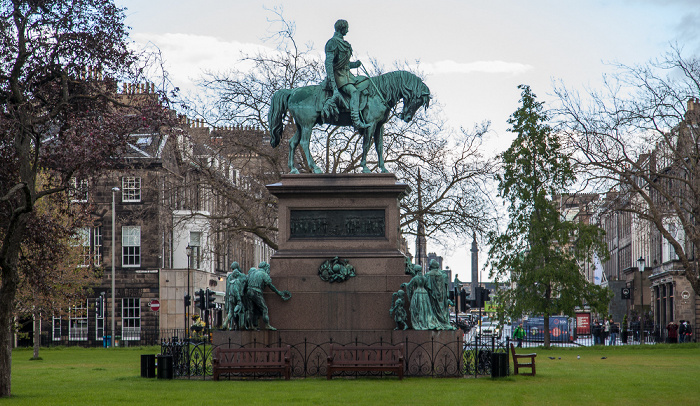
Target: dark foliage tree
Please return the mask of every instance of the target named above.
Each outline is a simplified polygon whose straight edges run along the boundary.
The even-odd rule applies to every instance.
[[[72,177],[81,179],[112,165],[128,133],[139,128],[157,128],[163,120],[164,111],[157,97],[142,100],[139,106],[124,106],[117,92],[117,80],[137,82],[140,69],[138,56],[129,50],[123,11],[108,0],[42,1],[13,0],[0,3],[0,142],[0,292],[0,397],[11,396],[11,358],[12,338],[11,325],[15,311],[17,292],[21,279],[23,247],[29,247],[52,227],[50,219],[40,215],[35,211],[36,203],[68,188]],[[67,201],[54,203],[68,205]]]
[[[572,315],[575,307],[587,304],[594,308],[607,309],[607,290],[587,282],[580,268],[585,261],[591,261],[595,251],[603,258],[607,255],[602,231],[594,225],[566,221],[551,200],[556,196],[565,193],[575,178],[573,167],[557,136],[547,122],[548,118],[543,109],[543,103],[537,101],[529,86],[522,85],[521,107],[507,120],[516,136],[509,149],[502,154],[502,171],[497,177],[499,184],[499,195],[508,202],[509,223],[503,233],[490,233],[490,256],[491,276],[496,276],[496,281],[509,283],[509,288],[498,290],[497,298],[501,315],[515,319],[527,314],[544,316],[544,346],[550,347],[549,316],[561,314]]]

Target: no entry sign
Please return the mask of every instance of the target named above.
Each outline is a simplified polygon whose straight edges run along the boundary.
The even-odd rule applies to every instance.
[[[160,307],[159,301],[155,299],[154,299],[150,301],[149,306],[152,311],[158,311]]]

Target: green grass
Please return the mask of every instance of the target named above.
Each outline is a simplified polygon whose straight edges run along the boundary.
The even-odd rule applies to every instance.
[[[32,350],[17,349],[13,353],[12,398],[0,401],[4,405],[101,405],[118,404],[141,405],[190,405],[237,404],[246,405],[331,404],[354,405],[374,404],[387,405],[597,405],[601,404],[645,406],[670,404],[699,405],[698,386],[700,379],[700,344],[679,345],[537,349],[537,377],[519,376],[495,379],[489,378],[407,378],[400,382],[396,377],[351,379],[337,378],[331,381],[320,378],[242,381],[161,380],[140,378],[140,355],[160,352],[158,347],[139,348],[91,349],[69,348],[41,349],[42,360],[31,360]]]

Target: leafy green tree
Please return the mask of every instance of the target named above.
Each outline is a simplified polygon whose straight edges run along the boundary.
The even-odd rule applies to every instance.
[[[587,304],[598,309],[606,309],[608,297],[607,290],[589,283],[579,268],[596,253],[602,257],[607,256],[602,231],[597,226],[566,221],[553,203],[554,197],[562,195],[575,180],[573,167],[556,134],[547,123],[548,118],[543,109],[543,103],[537,101],[529,86],[521,85],[521,106],[507,122],[512,126],[508,131],[518,134],[509,149],[501,155],[502,171],[497,175],[499,195],[508,202],[509,223],[504,233],[491,233],[489,237],[491,275],[499,282],[510,282],[510,288],[499,290],[496,298],[501,317],[517,318],[529,313],[544,316],[544,346],[549,347],[549,316],[563,313],[571,315],[575,307]]]

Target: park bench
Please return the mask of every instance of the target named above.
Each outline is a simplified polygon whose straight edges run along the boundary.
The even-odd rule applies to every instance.
[[[514,366],[514,373],[515,375],[519,374],[519,368],[531,368],[531,373],[524,373],[521,375],[530,375],[535,376],[536,371],[535,360],[537,353],[525,354],[516,355],[515,347],[512,342],[510,345]],[[528,359],[530,361],[524,361]]]
[[[289,380],[291,373],[291,364],[290,359],[291,349],[289,345],[283,347],[261,348],[224,348],[218,347],[214,349],[212,363],[213,379],[217,381],[222,373],[239,373],[278,372],[284,375],[285,380]]]
[[[403,378],[404,368],[404,344],[391,345],[351,346],[344,346],[331,344],[327,365],[327,379],[332,379],[333,372],[352,371],[384,371],[397,373],[400,380]]]

